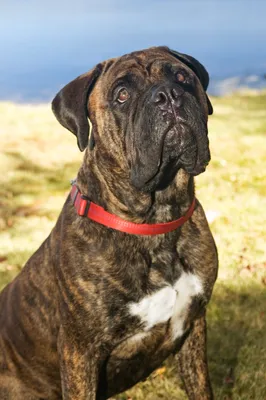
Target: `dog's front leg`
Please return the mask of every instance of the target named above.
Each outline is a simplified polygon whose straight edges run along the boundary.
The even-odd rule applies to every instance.
[[[59,334],[58,343],[58,347],[60,366],[60,371],[62,386],[62,394],[63,400],[96,400],[96,396],[99,374],[99,354],[96,350],[96,346],[91,343],[87,345],[81,344],[71,337],[61,327]]]
[[[207,360],[206,339],[206,321],[205,315],[195,321],[194,325],[178,354],[179,368],[180,373],[185,385],[186,390],[189,400],[213,400],[213,396],[208,370]]]

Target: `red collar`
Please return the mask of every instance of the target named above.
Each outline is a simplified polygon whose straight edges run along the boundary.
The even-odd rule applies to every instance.
[[[104,210],[103,208],[92,202],[85,196],[81,194],[81,193],[75,184],[72,184],[72,187],[70,195],[79,216],[85,216],[94,221],[113,229],[131,234],[142,235],[154,235],[167,233],[176,229],[185,223],[192,215],[195,207],[195,197],[193,200],[188,210],[185,215],[178,219],[167,223],[151,224],[141,224],[129,222]]]

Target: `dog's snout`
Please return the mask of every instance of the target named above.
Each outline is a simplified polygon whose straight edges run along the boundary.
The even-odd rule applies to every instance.
[[[157,91],[153,97],[153,99],[152,99],[155,104],[159,106],[167,105],[168,103],[168,99],[167,95],[164,91],[160,90],[161,91]]]
[[[173,99],[176,100],[183,96],[184,92],[184,89],[179,86],[177,86],[172,88],[171,93]]]
[[[162,86],[160,86],[153,90],[151,99],[160,109],[165,110],[172,104],[178,107],[182,105],[183,101],[182,97],[184,93],[184,89],[182,87],[175,85],[177,86],[160,85]]]

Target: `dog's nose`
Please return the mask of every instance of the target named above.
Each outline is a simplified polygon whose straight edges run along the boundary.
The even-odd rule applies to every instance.
[[[182,97],[184,93],[184,89],[178,85],[172,86],[164,85],[162,85],[153,90],[152,95],[152,100],[161,110],[165,110],[166,111],[169,107],[170,105],[174,105],[178,107],[180,107],[183,103],[183,99]]]

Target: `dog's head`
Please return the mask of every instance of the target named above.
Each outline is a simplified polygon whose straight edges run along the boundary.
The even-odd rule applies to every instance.
[[[156,47],[136,52],[98,64],[94,69],[72,81],[59,92],[53,101],[52,106],[54,113],[61,124],[77,136],[78,146],[82,152],[87,146],[93,151],[94,146],[107,150],[123,164],[123,169],[127,168],[129,180],[137,189],[148,192],[165,188],[172,180],[180,167],[192,175],[196,175],[204,171],[210,160],[207,126],[208,114],[212,114],[212,106],[206,94],[209,78],[206,69],[193,57],[170,50],[166,47]],[[88,117],[91,121],[92,131],[89,135]]]

